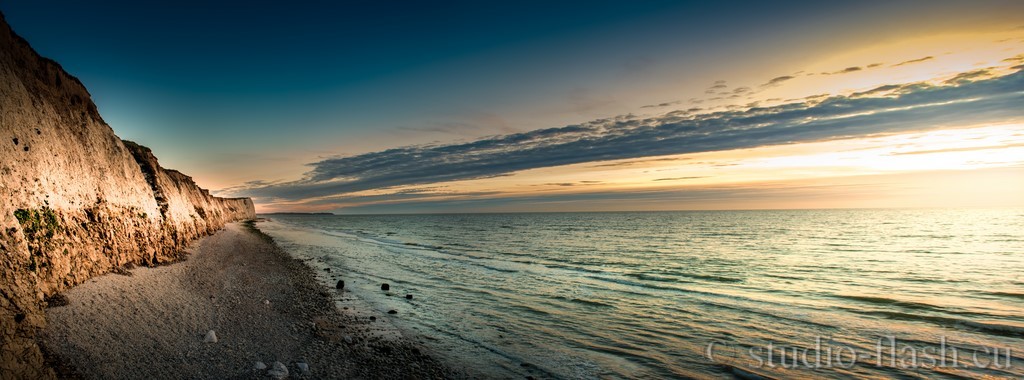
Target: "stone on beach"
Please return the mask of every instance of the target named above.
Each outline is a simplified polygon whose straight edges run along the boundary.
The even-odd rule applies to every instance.
[[[388,291],[390,289],[390,285],[387,283],[383,283],[381,286],[381,290],[386,291]]]
[[[270,376],[276,379],[283,379],[288,377],[289,373],[286,365],[278,361],[276,361],[272,364],[272,368],[266,373]]]
[[[337,284],[336,285],[336,289],[343,289],[345,285],[345,284],[344,280],[338,280]]]
[[[261,371],[267,369],[267,365],[261,361],[257,361],[254,366],[255,371],[256,370],[260,370]]]
[[[301,374],[308,374],[309,370],[308,364],[304,362],[297,362],[296,365],[300,371]]]
[[[205,343],[217,343],[218,339],[214,330],[209,330],[207,334],[205,335],[204,340]]]
[[[390,310],[386,313],[391,314],[397,314],[397,311],[395,310]]]
[[[413,295],[411,294],[406,294],[405,297],[406,299],[411,300],[413,299]]]

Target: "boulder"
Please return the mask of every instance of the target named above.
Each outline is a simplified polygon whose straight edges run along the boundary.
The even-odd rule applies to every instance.
[[[205,343],[217,343],[218,339],[216,334],[214,330],[209,330],[207,334],[205,335],[204,340]]]
[[[283,379],[288,377],[289,373],[286,365],[278,361],[276,361],[272,364],[272,368],[266,373],[270,376],[276,379]]]

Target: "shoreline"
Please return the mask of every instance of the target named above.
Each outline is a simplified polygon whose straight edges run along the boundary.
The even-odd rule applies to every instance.
[[[359,316],[366,312],[351,310],[344,312],[335,306],[335,290],[325,288],[312,267],[289,255],[258,229],[233,222],[220,231],[193,244],[183,262],[153,268],[141,267],[124,274],[110,274],[95,278],[64,292],[69,304],[46,309],[48,325],[41,333],[40,343],[61,377],[128,379],[160,378],[266,378],[269,371],[255,369],[257,360],[271,368],[276,360],[286,365],[291,378],[447,378],[460,376],[428,354],[426,348],[403,336],[384,321]],[[209,330],[215,331],[217,343],[203,342]]]

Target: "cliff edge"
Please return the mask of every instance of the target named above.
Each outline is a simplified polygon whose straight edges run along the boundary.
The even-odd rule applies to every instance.
[[[53,296],[92,277],[134,265],[154,265],[178,259],[189,242],[220,229],[226,222],[254,218],[254,206],[249,198],[217,198],[197,186],[191,178],[179,172],[162,168],[150,149],[118,138],[102,119],[83,84],[55,62],[38,55],[25,40],[14,33],[0,13],[0,378],[53,378],[53,371],[46,367],[35,333],[45,325],[43,308],[59,300]]]

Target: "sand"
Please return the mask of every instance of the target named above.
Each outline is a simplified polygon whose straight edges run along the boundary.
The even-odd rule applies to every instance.
[[[239,224],[229,224],[225,229],[195,243],[185,261],[157,268],[136,268],[125,274],[110,274],[93,279],[66,292],[68,305],[47,308],[48,327],[42,332],[44,350],[62,376],[95,379],[193,379],[268,378],[267,371],[253,369],[258,360],[270,367],[277,361],[287,365],[291,378],[443,378],[460,377],[429,356],[425,349],[387,325],[383,315],[371,322],[366,310],[341,313],[334,303],[343,296],[317,282],[311,268],[286,254],[263,234]],[[215,332],[217,343],[203,342],[210,330]],[[302,362],[308,366],[308,372],[302,373]]]

